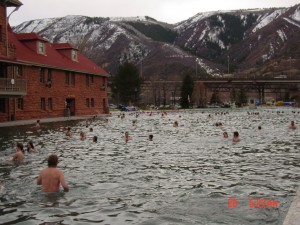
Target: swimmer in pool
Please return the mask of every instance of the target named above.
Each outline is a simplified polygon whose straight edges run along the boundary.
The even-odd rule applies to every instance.
[[[232,141],[235,142],[239,142],[240,141],[239,134],[236,130],[233,134],[233,138]]]
[[[97,143],[97,136],[94,136],[93,138],[93,142],[96,143]]]
[[[32,141],[29,141],[27,145],[27,152],[31,153],[36,151],[35,150],[35,149]]]
[[[291,121],[291,124],[289,125],[289,129],[296,129],[298,127],[296,126],[294,121]]]
[[[126,143],[130,140],[132,140],[132,139],[129,135],[128,131],[126,131],[125,134],[124,139]]]
[[[40,120],[37,120],[36,125],[37,130],[39,127],[40,129]]]
[[[69,188],[64,178],[64,173],[60,170],[57,167],[58,162],[58,158],[57,156],[53,154],[48,157],[48,168],[43,169],[40,173],[39,177],[37,179],[37,185],[42,185],[42,192],[58,192],[60,188],[60,184],[61,184],[65,192],[69,190]]]
[[[83,141],[86,139],[84,132],[80,132],[80,140]]]
[[[179,122],[175,121],[174,120],[173,127],[178,127],[178,123]]]
[[[223,132],[223,136],[224,138],[228,138],[228,133],[227,132]]]
[[[72,128],[68,127],[66,132],[65,133],[66,136],[71,137],[72,137],[72,134],[71,129]]]
[[[154,135],[150,134],[148,139],[149,141],[153,141],[153,136]]]
[[[17,143],[16,148],[16,152],[13,157],[12,160],[13,161],[19,162],[24,160],[24,153],[23,144],[19,143]]]

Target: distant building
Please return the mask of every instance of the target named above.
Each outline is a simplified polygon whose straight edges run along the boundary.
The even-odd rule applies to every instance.
[[[84,56],[75,48],[67,43],[51,43],[35,33],[31,33],[17,34],[13,32],[8,23],[7,18],[7,7],[19,7],[23,4],[17,0],[0,0],[0,121],[19,120],[36,118],[57,117],[66,115],[68,112],[71,115],[87,115],[104,113],[108,113],[107,90],[107,83],[108,73]]]

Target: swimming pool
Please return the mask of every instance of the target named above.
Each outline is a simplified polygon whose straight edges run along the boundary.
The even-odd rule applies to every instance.
[[[300,172],[299,146],[300,142],[299,130],[286,129],[292,119],[299,125],[299,114],[289,109],[279,109],[285,113],[278,114],[276,109],[255,110],[260,115],[248,115],[246,110],[228,110],[228,115],[214,115],[219,110],[205,110],[168,113],[164,118],[155,113],[150,117],[145,113],[136,118],[134,113],[125,113],[125,120],[114,115],[109,118],[109,124],[102,120],[93,121],[89,127],[93,127],[93,132],[88,132],[85,121],[69,121],[57,123],[42,124],[41,131],[32,126],[24,126],[0,129],[1,156],[0,179],[4,185],[4,189],[0,195],[0,224],[122,224],[207,224],[211,225],[228,224],[281,224],[299,184]],[[71,192],[54,195],[44,195],[40,193],[41,187],[36,185],[36,179],[41,169],[47,166],[46,157],[53,152],[59,156],[59,168],[63,170]],[[7,162],[15,151],[15,143],[19,141],[25,144],[32,139],[39,151],[33,154],[25,154],[26,160],[23,164],[15,165]],[[250,198],[255,200],[261,198],[279,202],[279,207],[251,208],[249,204]],[[238,130],[242,142],[232,143],[232,132]],[[67,126],[72,126],[73,138],[66,138],[63,133]],[[133,138],[126,144],[123,138],[125,130]],[[79,141],[80,130],[86,132],[87,140]],[[147,141],[149,133],[154,135],[154,142]],[[229,134],[229,139],[224,139],[222,134],[226,130]],[[98,136],[98,143],[91,143],[94,135]],[[172,127],[175,120],[179,122],[179,127]],[[215,122],[222,122],[222,126],[216,127]],[[136,126],[132,126],[133,119],[137,121]],[[262,125],[262,131],[257,129],[258,125]],[[229,200],[235,199],[233,206]],[[208,119],[209,112],[213,118]]]

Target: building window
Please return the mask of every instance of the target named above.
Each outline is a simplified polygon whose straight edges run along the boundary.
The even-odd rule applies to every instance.
[[[50,110],[51,112],[52,108],[52,98],[48,98],[48,110]]]
[[[3,31],[2,33],[2,25],[0,25],[0,43],[3,39],[2,38]]]
[[[71,74],[71,82],[72,86],[75,86],[75,74],[73,71]]]
[[[50,87],[52,86],[52,70],[50,69],[48,69],[47,85],[45,86]]]
[[[5,113],[6,109],[5,108],[5,99],[4,98],[0,98],[0,113]]]
[[[45,82],[45,68],[40,68],[40,82],[43,83]]]
[[[90,107],[89,100],[89,98],[86,98],[86,106],[89,107]]]
[[[52,81],[52,70],[50,69],[48,69],[48,79],[46,80],[50,81],[48,80]]]
[[[45,98],[41,98],[41,101],[40,106],[41,110],[45,111],[46,110],[45,105]]]
[[[16,66],[15,69],[16,76],[21,77],[22,77],[22,73],[23,75],[22,71],[23,72],[22,70],[22,66],[20,65],[18,66]]]
[[[89,87],[89,75],[86,75],[86,86]]]
[[[91,77],[91,83],[94,83],[94,76],[93,75],[89,76]]]
[[[106,85],[106,80],[104,76],[102,79],[102,86],[105,87]]]
[[[23,110],[24,109],[23,106],[23,98],[18,98],[17,103],[17,107],[19,110]]]
[[[94,98],[91,98],[91,107],[94,107]]]
[[[38,53],[41,54],[45,54],[45,43],[41,41],[36,42],[38,43]]]
[[[66,70],[65,77],[65,84],[68,85],[69,85],[70,81],[70,75],[68,74],[71,74],[67,71]]]
[[[71,57],[73,61],[78,61],[78,57],[77,50],[72,50],[71,53]]]

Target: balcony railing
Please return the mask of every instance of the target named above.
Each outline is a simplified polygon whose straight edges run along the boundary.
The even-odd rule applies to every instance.
[[[27,91],[27,81],[24,79],[13,79],[13,80],[10,78],[0,78],[0,95],[15,96],[21,96],[26,95]]]

